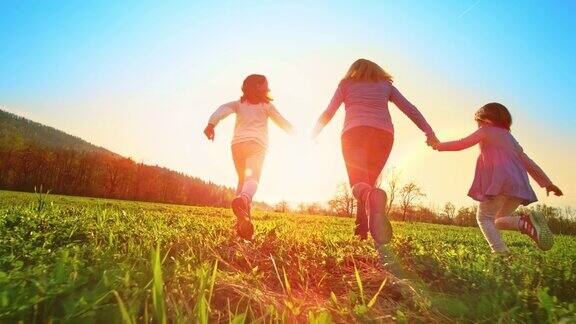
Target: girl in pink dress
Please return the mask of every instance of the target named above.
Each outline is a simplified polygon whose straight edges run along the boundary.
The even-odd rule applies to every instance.
[[[479,109],[474,116],[478,124],[478,129],[467,137],[457,141],[432,143],[431,146],[438,151],[460,151],[478,144],[480,148],[480,154],[477,160],[474,180],[468,194],[472,198],[478,201],[477,221],[493,252],[506,254],[509,250],[502,239],[498,230],[505,229],[519,231],[533,239],[541,250],[549,250],[553,244],[553,237],[544,217],[536,212],[528,215],[510,216],[520,205],[527,205],[538,200],[529,182],[528,174],[542,187],[546,189],[547,193],[553,192],[557,196],[561,196],[562,192],[547,176],[539,166],[524,153],[522,148],[510,132],[512,118],[506,107],[498,103],[489,103]]]

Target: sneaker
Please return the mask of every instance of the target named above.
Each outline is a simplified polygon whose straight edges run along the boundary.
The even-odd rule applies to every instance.
[[[235,227],[238,235],[242,238],[246,240],[251,240],[254,232],[254,228],[251,220],[250,209],[248,199],[242,196],[239,196],[232,201],[231,205],[233,212],[237,218]]]
[[[396,253],[390,246],[384,245],[379,245],[375,243],[375,249],[377,252],[382,265],[389,273],[400,279],[405,279],[406,275],[404,271],[398,261],[398,257]]]
[[[510,261],[514,259],[514,257],[512,253],[510,251],[506,250],[507,251],[492,251],[491,254],[494,258],[498,259],[502,259],[508,261]]]
[[[358,202],[357,207],[355,224],[356,224],[354,231],[354,235],[359,237],[360,240],[366,240],[368,235],[369,228],[368,227],[368,220],[364,206],[365,205],[360,202]]]
[[[376,244],[379,245],[389,243],[392,237],[392,229],[391,224],[387,217],[385,210],[387,199],[386,193],[382,190],[377,188],[371,190],[368,194],[366,201],[366,212],[369,216],[369,224],[370,232]]]
[[[551,249],[554,243],[553,239],[553,235],[548,226],[546,219],[539,213],[531,213],[527,215],[524,214],[520,216],[520,221],[519,228],[521,233],[528,235],[531,239],[535,241],[538,247],[542,250],[546,251]]]

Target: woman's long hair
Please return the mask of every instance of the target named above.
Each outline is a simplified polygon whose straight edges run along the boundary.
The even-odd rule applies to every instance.
[[[353,81],[376,82],[392,82],[392,76],[377,64],[369,60],[365,59],[358,59],[352,64],[344,77],[342,81],[346,81],[348,80]]]
[[[242,89],[243,94],[241,98],[240,97],[241,102],[247,102],[251,104],[255,104],[268,103],[273,100],[269,96],[269,91],[268,87],[262,87],[263,83],[267,83],[267,79],[264,75],[252,74],[247,77],[243,82]]]

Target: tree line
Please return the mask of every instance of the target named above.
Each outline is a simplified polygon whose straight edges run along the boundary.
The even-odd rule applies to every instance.
[[[120,199],[181,204],[227,207],[235,194],[232,189],[209,182],[161,167],[138,163],[51,127],[40,124],[0,109],[0,189],[23,191],[43,190],[58,194]]]
[[[100,151],[87,151],[83,152],[67,149],[47,149],[32,145],[25,145],[19,148],[0,146],[0,188],[7,190],[32,191],[42,188],[56,194],[96,197],[192,205],[227,206],[235,194],[232,189],[212,183],[158,166],[153,166],[135,162],[131,159]]]
[[[396,221],[421,222],[471,227],[477,227],[476,215],[477,205],[458,208],[450,202],[445,203],[442,207],[425,206],[422,202],[422,198],[426,197],[424,190],[414,181],[401,182],[401,174],[392,168],[379,182],[379,186],[386,190],[388,198],[386,209],[389,218]],[[272,206],[276,212],[293,212],[314,215],[327,215],[347,217],[355,217],[356,209],[356,201],[346,183],[339,183],[331,199],[324,203],[317,202],[307,203],[301,203],[293,208],[284,200]],[[521,207],[517,213],[524,213],[537,212],[545,216],[552,231],[558,234],[576,234],[576,209],[568,207],[562,209],[540,204],[535,204],[528,207]]]

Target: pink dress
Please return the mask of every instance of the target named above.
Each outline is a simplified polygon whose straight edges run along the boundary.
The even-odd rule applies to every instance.
[[[468,194],[472,198],[478,201],[485,201],[501,194],[522,199],[525,206],[538,200],[529,182],[528,173],[542,188],[553,184],[540,167],[525,154],[522,148],[509,131],[505,129],[487,125],[482,127],[467,137],[456,141],[440,143],[438,147],[438,151],[459,151],[470,147],[478,143],[480,147],[480,154],[477,160],[474,180]]]

